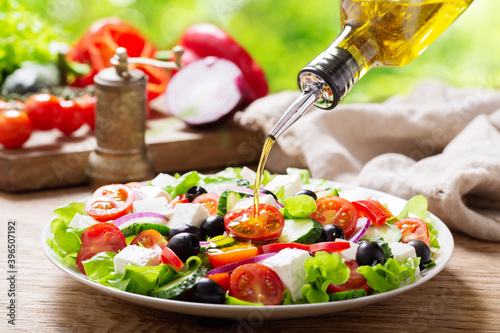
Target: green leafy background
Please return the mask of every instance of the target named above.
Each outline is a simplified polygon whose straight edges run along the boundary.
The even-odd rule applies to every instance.
[[[42,0],[19,0],[29,11],[36,13],[58,27],[62,27],[68,34],[60,37],[72,42],[81,35],[93,20],[110,15],[122,17],[140,28],[162,48],[169,48],[174,45],[184,29],[195,22],[210,21],[221,26],[248,49],[265,70],[272,92],[296,88],[296,75],[299,69],[325,48],[339,32],[339,0],[313,0],[309,1],[289,0]],[[458,86],[498,87],[500,80],[500,67],[499,63],[500,47],[500,28],[497,17],[500,10],[500,0],[476,0],[469,9],[418,59],[403,68],[378,68],[371,71],[357,84],[346,99],[347,102],[381,101],[392,95],[408,93],[422,79],[442,80]]]

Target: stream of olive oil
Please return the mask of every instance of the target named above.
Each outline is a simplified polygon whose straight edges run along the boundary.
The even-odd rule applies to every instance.
[[[261,183],[262,178],[266,162],[269,155],[271,149],[275,141],[273,138],[269,137],[265,141],[257,169],[255,182],[254,191],[253,205],[254,209],[254,218],[258,214],[259,198]]]

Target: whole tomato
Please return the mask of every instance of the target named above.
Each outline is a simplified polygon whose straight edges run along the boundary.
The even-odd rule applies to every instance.
[[[36,94],[31,96],[25,101],[24,110],[28,115],[33,125],[33,129],[48,130],[55,128],[61,120],[63,111],[58,98],[56,96],[46,93]]]
[[[30,119],[26,113],[22,111],[14,110],[9,110],[0,112],[0,143],[6,148],[11,149],[20,148],[29,138],[32,132],[32,125]]]
[[[96,101],[96,97],[92,95],[84,95],[76,100],[76,101],[80,106],[82,110],[84,116],[85,124],[86,122],[93,131],[95,128],[95,117]]]
[[[66,135],[70,135],[77,130],[83,125],[84,121],[84,114],[80,104],[79,104],[73,100],[61,100],[60,105],[62,109],[62,117],[57,127],[60,131]]]
[[[155,58],[156,47],[142,35],[140,31],[131,25],[117,18],[104,18],[93,23],[86,33],[72,48],[68,55],[69,59],[91,65],[91,71],[87,74],[76,79],[72,85],[82,87],[93,84],[93,78],[99,71],[112,66],[110,60],[114,54],[117,47],[122,47],[126,48],[129,57],[138,57]],[[143,71],[149,78],[147,85],[147,94],[148,100],[154,99],[164,92],[171,75],[164,70],[153,66],[141,65],[134,65],[133,67]]]

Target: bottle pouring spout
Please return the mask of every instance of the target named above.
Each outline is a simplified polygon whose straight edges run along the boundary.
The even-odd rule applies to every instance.
[[[308,85],[301,94],[288,108],[282,116],[278,122],[270,132],[268,136],[275,141],[294,123],[312,106],[321,94],[323,87],[322,83],[317,82]]]

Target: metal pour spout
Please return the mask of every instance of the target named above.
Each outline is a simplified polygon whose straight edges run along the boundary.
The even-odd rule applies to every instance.
[[[310,106],[312,106],[321,94],[323,89],[323,85],[318,83],[313,84],[309,84],[304,90],[300,96],[294,102],[285,112],[278,122],[268,135],[272,139],[276,141],[281,135],[284,132],[304,114]]]

